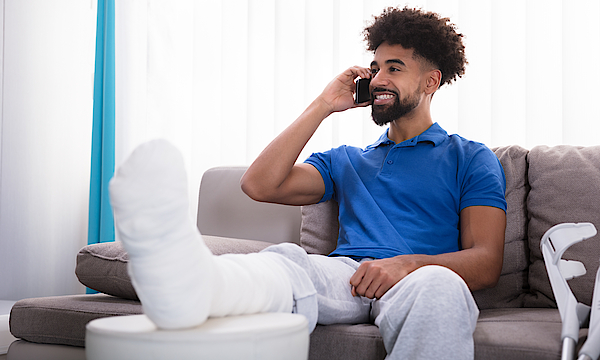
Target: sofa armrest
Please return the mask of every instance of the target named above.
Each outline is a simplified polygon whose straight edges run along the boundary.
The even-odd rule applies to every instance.
[[[249,239],[269,242],[275,244],[285,242],[300,244],[300,238],[301,210],[299,206],[290,206],[256,201],[247,196],[241,189],[240,180],[247,167],[217,167],[208,170],[203,174],[199,189],[197,224],[198,228],[203,235],[211,235],[243,239]]]

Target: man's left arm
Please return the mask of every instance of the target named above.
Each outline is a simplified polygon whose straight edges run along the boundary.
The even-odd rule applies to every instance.
[[[460,214],[460,227],[462,250],[455,252],[436,255],[402,255],[391,258],[364,262],[357,270],[350,280],[353,295],[360,295],[369,298],[379,298],[398,282],[413,271],[423,266],[430,265],[439,265],[449,268],[461,276],[472,291],[495,286],[501,273],[503,261],[504,238],[506,223],[506,215],[503,209],[487,206],[471,206],[463,209]]]

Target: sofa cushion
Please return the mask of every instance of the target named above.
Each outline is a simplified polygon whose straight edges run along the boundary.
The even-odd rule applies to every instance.
[[[541,238],[546,231],[556,224],[565,223],[591,222],[600,230],[600,146],[580,147],[563,145],[554,147],[542,146],[534,147],[529,153],[529,181],[531,188],[528,200],[529,228],[528,234],[531,266],[528,280],[532,293],[525,298],[525,306],[536,307],[556,306],[540,248]],[[573,245],[564,253],[563,258],[583,262],[587,270],[587,274],[569,281],[569,285],[578,301],[589,305],[591,301],[594,281],[600,258],[600,235]]]
[[[128,256],[121,242],[115,242],[95,244],[84,246],[77,255],[77,263],[75,273],[82,284],[97,291],[126,299],[137,300],[137,295],[131,283],[127,268]],[[216,255],[228,253],[248,253],[260,251],[273,244],[267,242],[252,240],[246,240],[203,235],[203,239],[210,250]]]
[[[514,145],[493,149],[504,169],[506,181],[507,217],[508,224],[505,235],[504,260],[502,274],[496,287],[475,292],[474,296],[480,309],[504,307],[522,307],[524,293],[527,286],[527,271],[528,267],[527,244],[527,222],[526,199],[529,188],[527,180],[527,160],[528,150],[518,146]],[[307,252],[326,255],[335,249],[339,230],[338,213],[338,206],[335,201],[331,200],[319,204],[302,206],[302,220],[300,241],[302,246]]]
[[[137,314],[142,312],[140,302],[122,299],[102,294],[78,295],[28,299],[17,302],[11,311],[10,331],[17,337],[32,342],[78,346],[85,346],[85,325],[91,320],[102,317]],[[481,311],[474,335],[476,359],[560,359],[561,337],[561,321],[557,309],[492,309]],[[358,324],[352,325],[339,324],[335,325],[318,325],[311,335],[310,344],[310,360],[329,359],[383,359],[386,353],[377,326],[369,324]],[[587,329],[581,329],[580,334],[579,347],[587,335]]]
[[[544,359],[560,359],[561,349],[561,335],[562,325],[560,316],[557,309],[529,309],[519,308],[517,309],[492,309],[481,311],[474,334],[475,350],[475,358],[488,360],[501,359],[521,360]],[[587,335],[587,329],[581,329],[579,335],[579,343],[578,348],[580,348]]]
[[[512,309],[490,309],[481,311],[473,337],[475,344],[475,358],[488,360],[551,359],[559,359],[561,351],[561,335],[562,323],[557,309],[533,309],[516,308]],[[374,325],[368,324],[358,324],[354,325],[338,324],[336,325],[318,325],[311,335],[310,344],[310,360],[341,359],[384,359],[386,354],[378,328]],[[587,329],[581,329],[578,349],[587,335]]]
[[[321,360],[342,359],[346,360],[355,359],[383,360],[387,354],[384,347],[382,338],[377,326],[370,324],[336,324],[332,325],[318,325],[311,334],[310,339],[309,360]]]
[[[125,315],[142,314],[141,304],[137,301],[124,299],[102,294],[94,294],[92,295],[83,295],[61,296],[25,299],[17,302],[12,308],[10,318],[10,331],[16,337],[33,342],[51,344],[59,344],[77,346],[85,346],[85,327],[88,322],[101,317]]]

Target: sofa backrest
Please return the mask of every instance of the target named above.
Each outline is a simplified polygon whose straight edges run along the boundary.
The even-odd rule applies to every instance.
[[[475,291],[474,296],[480,309],[512,307],[556,307],[556,305],[539,246],[541,238],[548,229],[557,224],[567,222],[592,222],[600,231],[600,146],[585,147],[565,146],[548,147],[540,146],[529,151],[519,146],[513,145],[493,149],[504,169],[506,181],[507,217],[503,268],[498,284],[494,288]],[[323,203],[303,207],[300,243],[310,253],[327,254],[335,248],[338,234],[338,208],[334,200]],[[590,304],[595,276],[600,260],[600,234],[592,238],[571,247],[562,258],[582,261],[586,266],[587,274],[568,282],[579,302]]]
[[[239,184],[246,167],[218,167],[206,171],[203,175],[200,185],[197,224],[201,234],[242,239],[259,240],[275,243],[290,242],[299,244],[300,234],[301,211],[299,207],[256,202],[243,193]]]
[[[591,222],[600,232],[600,146],[564,146],[540,146],[532,148],[528,156],[529,169],[528,174],[530,189],[527,201],[527,209],[529,221],[528,230],[530,261],[528,280],[529,292],[525,297],[525,307],[539,307],[556,306],[540,248],[541,238],[548,229],[557,224],[564,223]],[[585,275],[568,281],[570,287],[577,300],[588,305],[591,304],[595,277],[600,263],[600,234],[572,246],[564,253],[563,259],[582,261],[587,271]]]

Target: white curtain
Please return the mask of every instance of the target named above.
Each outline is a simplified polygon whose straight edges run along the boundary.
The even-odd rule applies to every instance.
[[[204,0],[140,0],[116,2],[117,104],[117,165],[138,143],[161,136],[169,139],[183,151],[190,178],[191,213],[195,212],[197,190],[202,173],[210,167],[222,165],[248,165],[275,136],[297,117],[335,75],[352,65],[368,66],[373,55],[364,50],[362,31],[368,21],[388,6],[396,6],[397,2],[364,0],[234,0],[226,1]],[[600,78],[597,67],[600,62],[600,3],[596,0],[581,1],[465,0],[430,0],[407,3],[451,18],[465,37],[468,65],[466,75],[451,86],[442,88],[435,96],[432,106],[434,120],[448,131],[486,144],[490,147],[517,144],[529,149],[537,145],[600,145],[600,123],[595,106]],[[311,152],[325,150],[341,144],[364,146],[374,141],[384,131],[371,122],[369,109],[358,109],[335,115],[323,123],[299,159],[304,160]]]
[[[58,1],[30,0],[6,1],[0,0],[2,66],[0,72],[1,91],[0,118],[0,299],[17,300],[22,298],[81,293],[85,289],[77,280],[74,273],[77,251],[87,243],[87,232],[92,118],[96,1],[66,0]]]

